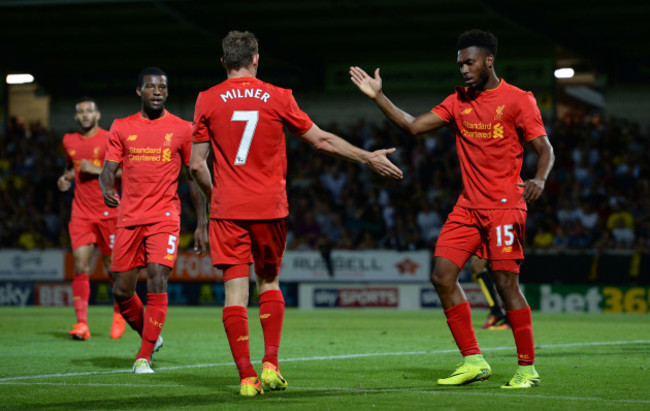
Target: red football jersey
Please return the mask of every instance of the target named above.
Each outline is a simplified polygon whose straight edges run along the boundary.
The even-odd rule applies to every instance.
[[[459,87],[439,105],[431,110],[447,123],[455,122],[457,128],[456,143],[463,180],[463,190],[458,199],[457,205],[465,208],[482,209],[511,208],[526,209],[526,204],[522,197],[523,187],[518,187],[517,183],[522,182],[520,175],[523,158],[523,143],[547,134],[536,101],[532,93],[524,91],[501,80],[499,86],[494,89],[478,92],[467,87]]]
[[[117,227],[124,227],[148,224],[169,220],[180,221],[180,202],[177,190],[179,174],[182,164],[190,165],[192,124],[166,111],[163,116],[155,120],[146,119],[139,113],[114,121],[110,130],[106,160],[122,163],[123,172],[122,181],[122,192]]]
[[[68,133],[63,136],[63,145],[68,163],[73,165],[75,173],[74,195],[71,213],[72,217],[95,220],[115,218],[118,210],[107,207],[104,203],[102,194],[97,175],[80,172],[80,164],[82,159],[88,160],[98,167],[102,167],[107,145],[108,132],[100,128],[93,136],[84,137],[81,133]]]
[[[199,94],[197,99],[194,119],[193,142],[210,141],[214,155],[214,185],[211,202],[211,218],[255,220],[282,218],[288,216],[288,205],[286,191],[286,175],[287,165],[284,126],[288,127],[291,132],[301,136],[314,125],[308,116],[299,108],[290,90],[280,88],[252,77],[229,79]]]

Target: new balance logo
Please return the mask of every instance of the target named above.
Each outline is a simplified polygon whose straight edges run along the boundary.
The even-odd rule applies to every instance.
[[[249,336],[241,336],[239,337],[238,337],[236,341],[239,342],[247,341],[249,340]]]
[[[472,108],[467,108],[463,110],[462,113],[463,114],[468,114],[472,112]]]
[[[270,314],[261,314],[260,317],[260,319],[266,319],[270,317],[272,315]]]
[[[127,139],[129,141],[134,141],[136,140],[138,136],[136,135],[129,135]]]
[[[174,255],[170,254],[167,254],[164,258],[170,261],[174,260]]]

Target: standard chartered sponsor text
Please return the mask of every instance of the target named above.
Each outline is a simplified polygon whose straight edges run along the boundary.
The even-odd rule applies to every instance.
[[[161,156],[162,148],[158,147],[129,147],[129,155],[128,157],[130,161],[161,161]]]
[[[461,129],[461,133],[466,137],[471,138],[492,138],[492,123],[471,123],[463,120],[463,129]]]

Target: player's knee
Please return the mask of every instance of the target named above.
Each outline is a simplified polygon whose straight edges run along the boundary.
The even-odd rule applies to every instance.
[[[436,267],[433,271],[430,278],[432,284],[437,290],[446,288],[453,285],[456,280],[454,275],[440,268]]]
[[[124,287],[119,281],[115,281],[113,285],[113,296],[115,300],[120,301],[125,301],[131,298],[136,290],[132,290],[128,287]]]
[[[494,272],[494,279],[495,285],[500,295],[505,296],[515,293],[519,292],[519,287],[516,275],[511,273],[503,272]]]

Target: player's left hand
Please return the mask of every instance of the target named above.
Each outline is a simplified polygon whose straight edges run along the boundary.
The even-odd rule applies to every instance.
[[[522,196],[526,202],[531,202],[537,200],[541,195],[543,191],[545,184],[542,180],[536,178],[527,180],[522,183],[517,183],[517,186],[524,187],[524,190]]]
[[[396,151],[395,147],[388,149],[383,149],[377,150],[371,153],[368,159],[368,165],[372,170],[385,177],[388,177],[396,179],[401,179],[403,175],[402,171],[387,158],[387,154],[390,154]]]
[[[208,238],[207,225],[198,224],[194,234],[194,252],[199,255],[206,253],[209,249]]]

